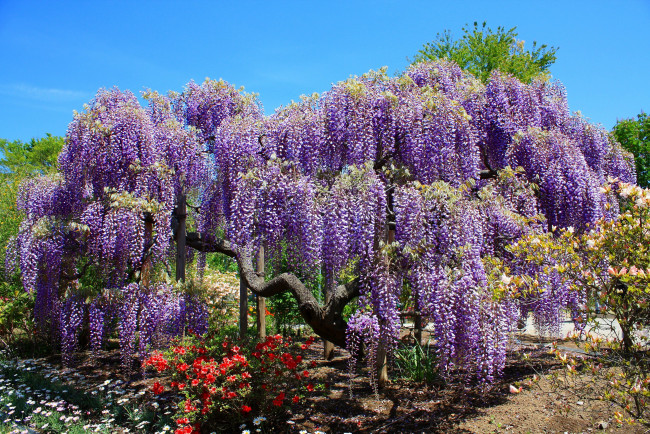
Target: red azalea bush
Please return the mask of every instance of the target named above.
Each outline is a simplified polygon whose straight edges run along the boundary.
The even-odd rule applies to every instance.
[[[291,339],[276,335],[267,337],[265,341],[254,344],[242,344],[238,346],[226,339],[216,346],[206,345],[205,341],[197,337],[190,338],[194,342],[174,345],[164,353],[155,352],[144,362],[144,366],[170,374],[171,380],[170,387],[185,398],[180,402],[176,419],[178,426],[177,433],[199,432],[202,426],[211,425],[217,420],[239,422],[259,413],[267,415],[279,412],[300,401],[306,394],[315,390],[306,361],[302,354],[315,340],[311,337],[301,345],[293,343]],[[165,388],[157,381],[153,387],[154,394],[164,393]],[[309,366],[316,366],[313,360]]]

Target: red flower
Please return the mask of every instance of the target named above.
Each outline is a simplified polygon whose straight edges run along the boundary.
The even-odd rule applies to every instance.
[[[283,401],[285,398],[285,394],[286,393],[282,392],[273,400],[273,405],[278,406],[278,407],[282,405]]]
[[[309,376],[309,372],[305,370],[304,372],[303,370],[303,375],[304,377],[308,377]]]
[[[183,390],[185,388],[185,384],[183,383],[178,383],[178,388],[179,390]]]
[[[245,379],[252,378],[252,377],[250,373],[246,371],[242,373],[242,379]]]
[[[314,391],[314,387],[313,383],[308,383],[306,387],[309,392],[310,392]]]
[[[241,409],[242,413],[247,413],[251,411],[252,410],[251,407],[247,406],[248,405],[243,405]]]
[[[294,396],[292,400],[294,404],[295,403],[298,403],[300,398],[298,397],[300,396],[295,395],[297,396]]]
[[[157,395],[161,394],[164,390],[164,388],[159,382],[155,382],[153,386],[153,391],[155,395]]]
[[[197,386],[200,382],[201,381],[197,379],[193,379],[195,380],[192,380],[191,384],[193,385],[191,386]]]
[[[189,423],[189,419],[185,417],[183,418],[181,418],[176,421],[178,423],[176,424],[182,425],[187,424]]]
[[[181,372],[186,371],[188,369],[188,365],[185,363],[183,363],[177,366],[177,370]]]
[[[186,400],[184,408],[185,412],[188,413],[193,411],[196,410],[196,407],[191,404],[191,402],[192,401]]]

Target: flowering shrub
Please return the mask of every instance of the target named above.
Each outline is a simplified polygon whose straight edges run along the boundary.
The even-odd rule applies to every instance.
[[[545,291],[556,291],[558,286],[568,287],[577,301],[572,316],[578,330],[577,336],[587,351],[594,356],[582,365],[558,353],[558,360],[567,367],[567,372],[575,373],[580,366],[587,372],[604,380],[605,389],[597,392],[599,398],[617,404],[621,410],[615,414],[616,420],[642,423],[650,426],[650,336],[648,332],[650,323],[650,190],[612,180],[600,190],[616,199],[608,203],[607,208],[618,206],[621,212],[616,218],[602,218],[582,233],[569,229],[526,237],[510,247],[510,251],[524,262],[537,266],[538,273],[526,276],[513,270],[512,275],[503,274],[502,283],[514,295],[537,294],[541,297]],[[544,282],[553,281],[553,286]]]
[[[143,362],[145,367],[170,374],[171,380],[169,387],[183,397],[176,419],[178,426],[177,433],[200,432],[201,426],[214,424],[215,419],[235,421],[251,418],[258,413],[273,414],[301,401],[306,394],[316,390],[311,380],[307,362],[301,353],[315,341],[311,336],[305,343],[298,345],[279,335],[267,337],[265,341],[254,344],[239,346],[225,338],[216,348],[196,337],[189,339],[198,341],[173,346],[165,353],[155,352]],[[153,386],[153,392],[158,395],[167,389],[157,381]],[[316,366],[312,360],[310,367]]]

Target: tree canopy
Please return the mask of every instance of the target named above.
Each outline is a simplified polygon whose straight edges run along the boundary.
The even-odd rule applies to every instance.
[[[318,335],[374,362],[381,349],[391,350],[399,339],[400,309],[411,308],[433,324],[442,373],[467,372],[489,382],[504,367],[507,336],[519,317],[533,311],[540,324],[558,325],[561,309],[582,301],[550,271],[533,292],[520,297],[505,296],[501,288],[512,262],[506,246],[526,234],[546,232],[557,226],[581,230],[600,218],[617,215],[616,199],[599,187],[610,177],[635,181],[631,157],[600,128],[569,112],[562,84],[533,79],[528,85],[503,72],[492,71],[486,84],[450,61],[420,62],[397,78],[378,70],[336,84],[324,95],[312,95],[264,117],[256,98],[222,81],[190,82],[182,93],[145,93],[149,106],[143,108],[132,93],[118,89],[100,90],[89,106],[72,120],[59,161],[61,176],[38,178],[26,185],[18,202],[26,217],[13,252],[27,290],[36,292],[36,315],[43,329],[59,337],[65,355],[72,351],[85,318],[89,318],[92,346],[101,348],[110,318],[117,320],[122,351],[127,357],[135,351],[135,329],[142,354],[162,334],[188,327],[201,331],[206,313],[192,294],[179,294],[167,284],[174,240],[186,240],[189,248],[202,252],[220,252],[236,258],[242,278],[254,294],[267,297],[287,292],[295,298],[302,316]],[[273,274],[261,277],[253,262],[263,245]],[[184,200],[196,222],[196,231],[183,235]],[[343,319],[343,308],[352,302],[357,309],[348,322]],[[324,303],[311,291],[320,281],[327,296]]]
[[[425,44],[421,50],[415,55],[414,63],[444,59],[452,61],[481,80],[485,83],[490,79],[491,72],[496,69],[516,77],[523,82],[530,83],[535,77],[548,74],[550,66],[555,62],[558,48],[550,47],[544,44],[538,47],[534,41],[531,50],[524,49],[524,40],[517,40],[516,26],[506,31],[502,26],[495,31],[486,26],[484,21],[481,27],[474,21],[473,28],[464,27],[462,38],[454,40],[450,29],[436,35],[436,39]]]
[[[0,139],[0,150],[2,157],[0,160],[0,173],[4,174],[21,175],[42,175],[54,172],[56,169],[56,164],[58,156],[64,144],[64,138],[52,135],[47,132],[46,137],[36,139],[36,138],[31,139],[27,144],[19,140],[13,141],[9,141],[5,139]]]
[[[650,118],[646,113],[642,112],[637,117],[637,119],[629,119],[618,121],[612,131],[615,138],[625,149],[634,155],[636,168],[638,185],[645,188],[650,187]]]

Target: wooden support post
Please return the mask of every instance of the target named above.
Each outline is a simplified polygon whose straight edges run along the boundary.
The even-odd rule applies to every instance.
[[[421,315],[418,308],[414,313],[414,318],[415,338],[417,343],[420,347],[422,344],[422,320]]]
[[[141,267],[140,278],[140,285],[144,287],[148,287],[150,283],[153,265],[152,267],[151,255],[146,254]],[[145,232],[144,236],[145,240],[145,253],[150,249],[153,237],[153,220],[151,215],[147,214],[145,217]]]
[[[248,308],[247,287],[245,282],[242,276],[242,272],[240,268],[239,272],[240,276],[240,288],[239,295],[240,299],[239,308],[239,334],[242,339],[246,337],[247,333],[248,323]]]
[[[388,382],[387,357],[387,352],[385,346],[380,344],[377,350],[376,359],[376,367],[377,379],[379,387],[385,386]]]
[[[176,281],[180,281],[185,282],[186,258],[186,200],[185,195],[181,194],[178,198],[175,213],[178,225],[176,235],[177,250],[176,251]]]
[[[334,351],[335,345],[331,342],[327,340],[323,339],[324,349],[323,358],[328,361],[334,359]],[[334,286],[333,277],[326,277],[326,281],[324,283],[324,294],[325,304],[328,304]]]
[[[266,301],[264,297],[256,296],[257,306],[257,323],[258,337],[261,341],[266,338]],[[258,274],[263,275],[265,271],[265,256],[264,245],[261,245],[258,253],[257,260],[257,264],[256,270]]]

